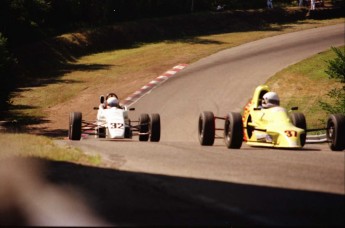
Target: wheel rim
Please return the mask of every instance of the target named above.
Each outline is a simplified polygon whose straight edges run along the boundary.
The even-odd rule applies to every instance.
[[[332,123],[330,123],[330,125],[328,129],[328,135],[329,139],[332,139],[333,141],[334,137],[334,124]]]
[[[227,141],[229,141],[230,143],[231,137],[231,131],[228,131],[227,137]]]
[[[329,120],[328,123],[327,132],[327,136],[329,140],[328,144],[332,146],[334,144],[335,136],[335,128],[334,124],[332,120]]]
[[[202,141],[203,137],[204,129],[203,130],[202,125],[203,121],[201,117],[199,119],[199,136]]]
[[[232,133],[230,127],[230,121],[229,124],[226,126],[228,126],[227,135],[227,141],[230,142],[231,140]]]
[[[225,136],[225,141],[227,145],[230,145],[231,137],[231,135],[230,122],[228,118],[225,123],[225,130],[224,128]]]
[[[332,127],[334,126],[330,127],[329,132],[329,137],[330,139],[334,139],[334,127]]]

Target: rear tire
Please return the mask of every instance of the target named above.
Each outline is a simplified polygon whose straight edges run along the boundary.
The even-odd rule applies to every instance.
[[[329,146],[332,151],[341,151],[345,149],[345,116],[340,114],[333,114],[328,118],[327,125],[327,138],[329,142]]]
[[[150,133],[151,131],[150,140],[152,142],[159,142],[160,138],[161,131],[160,116],[159,114],[156,113],[154,114],[151,115]]]
[[[139,141],[148,141],[149,137],[149,129],[150,119],[149,115],[145,113],[146,114],[141,114],[139,120]],[[144,135],[141,135],[142,134]]]
[[[211,146],[214,144],[215,132],[215,120],[214,115],[212,112],[206,111],[204,112],[202,112],[199,117],[198,124],[199,141],[201,145],[206,146]]]
[[[68,136],[70,140],[80,140],[81,138],[81,131],[82,117],[82,113],[80,112],[74,112],[70,113],[69,123],[69,127]]]
[[[292,122],[294,126],[298,127],[299,128],[304,129],[305,133],[303,134],[301,134],[300,138],[301,146],[303,147],[305,145],[306,141],[306,133],[307,127],[306,120],[304,114],[300,113],[296,112],[298,113],[291,113],[290,116]]]
[[[243,126],[242,117],[240,113],[236,113],[232,112],[226,116],[224,127],[224,140],[226,145],[230,150],[230,148],[237,149],[241,148],[241,147],[243,140]]]

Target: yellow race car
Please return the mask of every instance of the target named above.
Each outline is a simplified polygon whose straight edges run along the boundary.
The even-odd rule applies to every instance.
[[[340,151],[345,149],[345,116],[340,114],[330,115],[325,128],[319,129],[307,129],[305,116],[299,112],[294,112],[299,108],[295,107],[288,111],[279,105],[279,98],[275,93],[270,91],[270,88],[266,85],[260,85],[255,89],[253,97],[245,107],[242,116],[240,113],[232,112],[228,113],[225,117],[214,116],[212,112],[208,111],[202,112],[199,117],[198,124],[199,141],[201,145],[214,145],[214,138],[223,138],[227,147],[240,149],[244,140],[249,146],[258,146],[280,148],[287,148],[296,149],[303,148],[306,142],[307,131],[326,130],[327,140],[329,143],[331,150]],[[224,120],[224,128],[216,128],[216,119]],[[216,131],[223,131],[223,136],[216,136]]]

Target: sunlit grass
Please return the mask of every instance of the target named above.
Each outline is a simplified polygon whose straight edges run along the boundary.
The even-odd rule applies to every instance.
[[[132,82],[137,80],[151,78],[156,78],[161,72],[154,67],[157,63],[166,70],[178,63],[191,63],[222,50],[267,37],[295,31],[327,25],[343,23],[343,18],[328,20],[307,20],[285,25],[271,24],[272,30],[245,32],[239,32],[202,36],[178,40],[169,40],[153,43],[141,43],[132,48],[116,50],[89,55],[80,58],[70,64],[76,66],[100,66],[95,70],[75,70],[71,72],[67,72],[55,83],[50,83],[37,87],[31,87],[17,93],[12,100],[14,105],[28,107],[25,109],[12,110],[24,116],[45,117],[44,110],[69,100],[86,89],[92,87],[102,87],[105,83],[114,85],[120,90],[124,88],[128,94],[138,89]],[[323,60],[334,56],[331,52],[326,52],[288,68],[274,76],[268,83],[280,95],[283,105],[290,106],[299,106],[301,112],[305,114],[307,118],[308,126],[317,126],[321,124],[319,120],[324,118],[326,114],[318,107],[318,100],[331,88],[338,85],[334,81],[330,81],[323,71],[325,64]],[[0,134],[0,142],[2,146],[0,157],[15,155],[20,156],[29,156],[47,158],[53,160],[86,163],[97,165],[102,161],[99,155],[93,156],[86,155],[76,148],[56,146],[49,138],[24,134]],[[87,42],[84,37],[80,42]]]
[[[270,30],[247,32],[238,32],[195,37],[187,39],[163,41],[154,43],[141,43],[132,48],[116,50],[94,54],[82,57],[75,62],[71,62],[72,65],[82,65],[91,66],[97,64],[104,66],[97,70],[81,71],[78,75],[78,70],[66,73],[60,78],[59,82],[38,87],[32,87],[19,93],[12,100],[14,105],[34,106],[23,110],[16,110],[26,115],[41,117],[44,116],[44,109],[66,101],[70,99],[89,87],[101,87],[105,80],[109,84],[118,84],[129,83],[141,78],[156,78],[161,72],[155,71],[154,67],[157,63],[162,66],[166,66],[167,69],[177,63],[191,63],[217,52],[225,49],[237,46],[241,44],[268,37],[285,33],[321,26],[342,23],[344,19],[340,19],[322,20],[306,20],[291,24],[278,25],[274,23],[270,26],[276,30]],[[129,86],[125,93],[130,94],[134,89]],[[129,77],[126,75],[137,75],[138,78]],[[82,39],[81,42],[87,42]]]
[[[329,78],[325,71],[327,69],[328,65],[327,61],[336,57],[336,54],[331,49],[329,50],[318,54],[291,66],[288,67],[275,75],[266,82],[274,92],[275,91],[279,94],[281,101],[281,105],[287,107],[298,106],[300,111],[306,116],[307,124],[310,128],[320,128],[325,126],[324,122],[329,115],[320,107],[319,100],[330,101],[326,95],[331,89],[342,87],[341,83]]]
[[[0,133],[0,143],[1,147],[0,154],[0,159],[16,156],[31,157],[35,157],[58,161],[68,161],[82,164],[99,165],[101,162],[101,157],[98,155],[87,155],[77,148],[67,146],[63,147],[54,143],[54,141],[47,137],[42,136],[38,136],[26,134],[10,134]]]

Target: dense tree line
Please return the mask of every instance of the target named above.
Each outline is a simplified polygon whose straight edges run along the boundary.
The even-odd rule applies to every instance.
[[[13,66],[15,63],[15,57],[11,54],[13,49],[56,35],[73,31],[83,28],[91,28],[123,22],[137,20],[145,18],[156,18],[182,14],[197,13],[201,11],[216,11],[216,6],[221,5],[230,10],[237,9],[254,9],[266,7],[266,0],[163,0],[0,0],[0,56],[0,111],[6,102],[8,96],[8,92],[13,86],[14,79]],[[298,3],[296,0],[274,0],[274,4],[283,4],[289,5]],[[337,1],[345,2],[343,0],[332,0]]]
[[[15,66],[16,61],[15,57],[11,54],[13,49],[17,49],[24,45],[32,43],[49,37],[83,28],[90,28],[138,19],[167,16],[181,14],[185,14],[214,9],[219,4],[235,7],[246,7],[251,4],[254,8],[259,6],[258,1],[263,7],[266,0],[248,0],[246,1],[236,0],[150,0],[1,0],[0,3],[0,102],[0,110],[4,109],[7,103],[9,94],[15,83]]]
[[[14,87],[15,80],[15,76],[12,69],[14,64],[15,64],[15,60],[11,55],[8,50],[7,45],[7,39],[1,35],[1,32],[0,35],[0,112],[3,108],[7,108],[6,107],[10,92]],[[0,116],[1,118],[1,113]]]
[[[165,16],[190,13],[215,9],[217,5],[222,5],[229,9],[258,8],[264,8],[267,0],[165,0],[0,0],[0,33],[7,38],[10,46],[26,43],[48,36],[75,30],[81,27],[91,27],[144,18]],[[294,0],[275,0],[275,2],[292,3]]]

